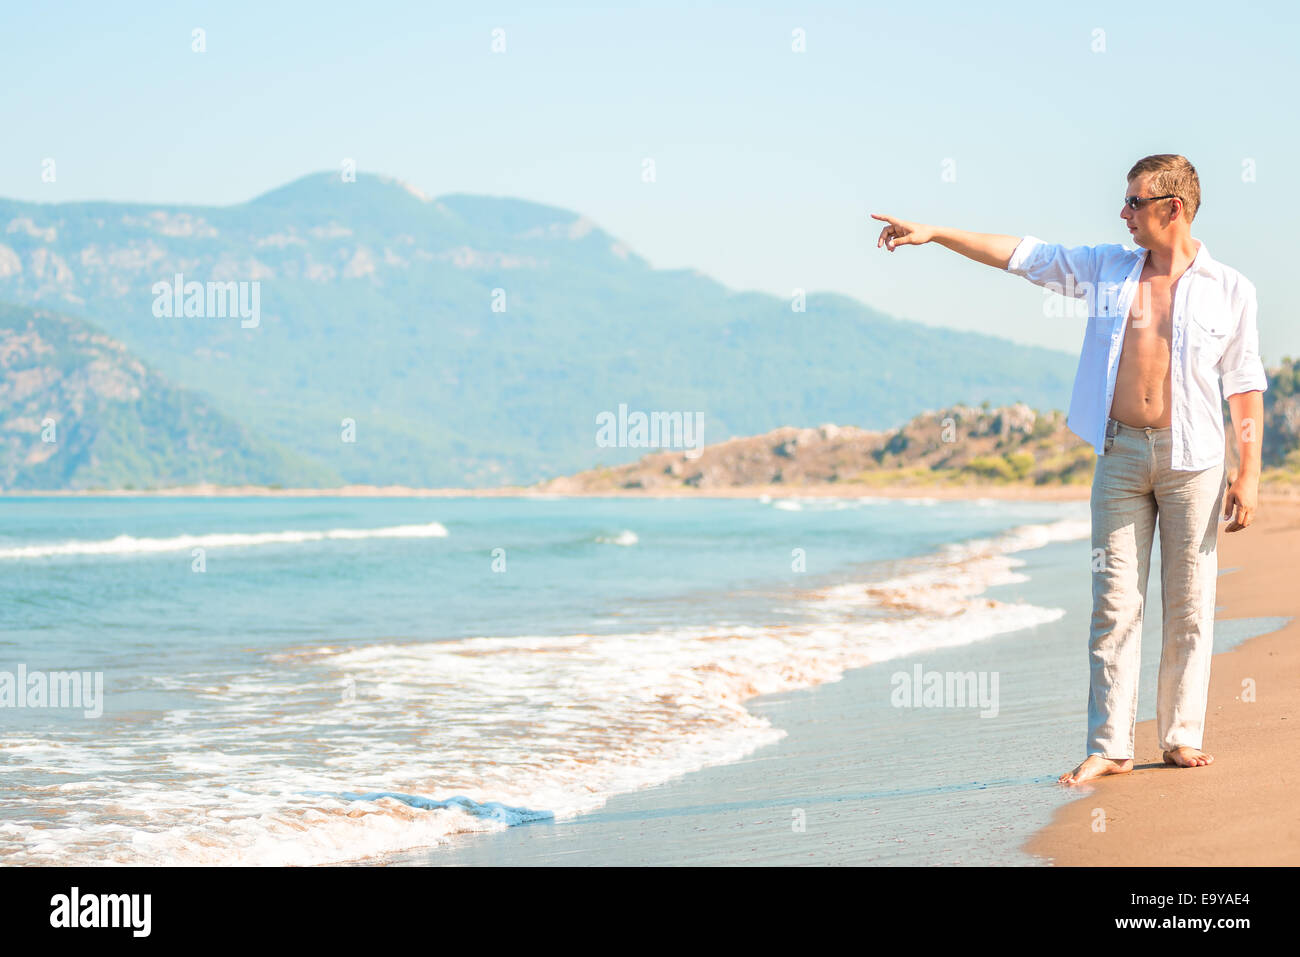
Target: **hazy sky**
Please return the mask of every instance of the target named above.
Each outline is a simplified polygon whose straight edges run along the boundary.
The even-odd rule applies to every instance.
[[[1297,4],[968,3],[653,5],[615,10],[605,5],[384,3],[130,3],[5,4],[0,35],[1,196],[34,200],[96,199],[213,204],[238,203],[302,175],[355,159],[360,170],[395,175],[432,194],[463,192],[517,196],[581,211],[661,268],[697,268],[732,286],[789,295],[794,288],[842,291],[902,318],[987,332],[1076,352],[1083,331],[1077,320],[1046,318],[1039,289],[935,247],[877,252],[870,212],[1071,243],[1130,242],[1118,216],[1127,170],[1141,155],[1184,152],[1200,172],[1204,201],[1192,234],[1258,286],[1262,351],[1267,362],[1300,352],[1291,232],[1300,202],[1286,172],[1297,156]],[[57,182],[40,181],[44,159],[55,159]],[[205,30],[206,53],[192,51],[194,28]],[[505,53],[492,52],[493,29],[504,30]],[[806,53],[792,52],[794,30],[805,31]],[[654,159],[656,182],[641,181],[646,158]]]

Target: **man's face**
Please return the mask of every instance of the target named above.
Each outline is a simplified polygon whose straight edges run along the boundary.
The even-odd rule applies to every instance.
[[[1150,248],[1153,239],[1159,235],[1168,224],[1171,208],[1177,205],[1170,199],[1142,204],[1138,210],[1131,210],[1125,202],[1122,206],[1121,215],[1137,246]],[[1125,196],[1149,197],[1158,194],[1152,193],[1150,181],[1154,174],[1146,173],[1138,176],[1128,182]]]

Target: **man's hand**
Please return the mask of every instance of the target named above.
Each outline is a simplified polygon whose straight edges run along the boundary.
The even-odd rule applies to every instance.
[[[920,245],[933,242],[980,263],[1002,269],[1006,268],[1021,238],[1012,236],[969,232],[948,227],[926,225],[877,214],[871,214],[873,218],[887,223],[880,233],[876,248],[886,247],[891,253],[897,246]]]
[[[877,214],[871,214],[874,219],[888,223],[882,230],[877,243],[877,249],[884,245],[891,253],[896,246],[926,244],[934,239],[934,228],[929,226]]]
[[[1253,519],[1257,508],[1259,479],[1262,453],[1261,436],[1264,413],[1262,391],[1252,390],[1227,396],[1235,435],[1238,441],[1239,461],[1236,480],[1232,484],[1225,499],[1224,518],[1235,517],[1225,530],[1230,533],[1247,527]]]
[[[1225,529],[1226,532],[1234,532],[1245,528],[1252,523],[1258,504],[1258,478],[1253,475],[1239,475],[1229,488],[1225,498],[1224,519],[1232,519]]]

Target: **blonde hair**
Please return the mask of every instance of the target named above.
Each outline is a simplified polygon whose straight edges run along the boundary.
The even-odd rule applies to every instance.
[[[1149,184],[1151,191],[1154,195],[1172,194],[1181,200],[1187,222],[1192,222],[1199,208],[1201,199],[1199,179],[1195,168],[1184,156],[1176,154],[1154,154],[1139,160],[1128,173],[1127,179],[1131,181],[1137,176],[1148,173],[1154,174]]]

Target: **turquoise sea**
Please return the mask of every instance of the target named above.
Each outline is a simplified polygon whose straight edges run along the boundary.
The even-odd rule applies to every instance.
[[[101,715],[79,702],[0,707],[0,863],[210,863],[313,864],[372,858],[440,844],[448,835],[582,815],[621,795],[742,758],[782,740],[784,732],[745,701],[835,681],[846,671],[939,649],[965,647],[1058,620],[1065,612],[1051,603],[987,597],[990,589],[1021,580],[1019,551],[1075,541],[1086,556],[1087,503],[865,499],[753,499],[9,497],[0,501],[0,678],[74,672],[102,677]]]

